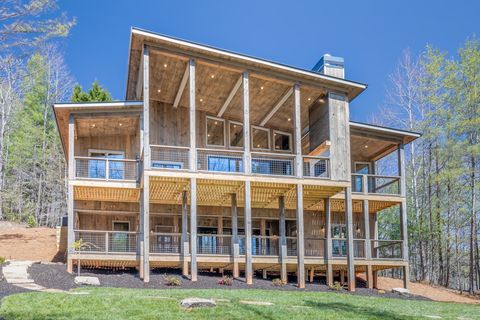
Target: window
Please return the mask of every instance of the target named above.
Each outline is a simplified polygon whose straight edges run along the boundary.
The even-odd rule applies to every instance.
[[[273,131],[274,149],[276,151],[287,151],[291,152],[292,150],[292,135],[289,133],[283,132],[276,130]]]
[[[208,171],[227,172],[243,172],[243,159],[241,156],[237,157],[229,156],[208,156]]]
[[[353,176],[352,184],[352,188],[354,192],[363,192],[364,190],[363,181],[363,177],[360,175],[369,174],[371,173],[371,164],[368,162],[354,162],[354,171],[356,175]]]
[[[160,161],[159,161],[152,161],[152,166],[153,168],[170,169],[182,169],[183,167],[183,163],[181,162]]]
[[[92,159],[88,161],[88,178],[105,179],[116,179],[120,180],[124,179],[125,173],[125,167],[123,161],[115,161],[115,159],[120,160],[124,159],[124,152],[120,151],[96,150],[89,150],[89,157],[96,158],[104,158],[106,160],[100,159]],[[106,172],[107,168],[107,159],[109,160],[108,172]]]
[[[252,134],[252,149],[263,150],[270,150],[270,133],[269,129],[265,128],[252,126],[251,130]]]
[[[222,119],[207,116],[206,119],[206,132],[207,130],[206,145],[209,146],[218,147],[225,146],[225,121]]]
[[[243,124],[238,122],[230,121],[229,122],[229,147],[234,148],[243,148],[244,144],[243,143]]]

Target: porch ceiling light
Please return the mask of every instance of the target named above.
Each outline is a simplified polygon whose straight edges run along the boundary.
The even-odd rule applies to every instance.
[[[368,147],[368,145],[365,145],[364,148],[367,149]]]
[[[167,68],[168,66],[165,62],[163,65],[164,68]]]
[[[262,90],[264,90],[264,87],[262,86],[259,88]]]

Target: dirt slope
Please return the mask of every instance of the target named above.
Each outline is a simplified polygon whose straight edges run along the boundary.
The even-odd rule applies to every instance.
[[[46,261],[60,261],[62,257],[57,257],[56,236],[56,229],[52,228],[27,228],[22,225],[5,222],[0,222],[0,256],[10,259],[21,260]]]
[[[451,302],[476,304],[480,304],[480,300],[472,298],[468,296],[460,294],[452,290],[440,287],[434,287],[430,285],[419,283],[410,283],[410,292],[413,294],[423,296],[436,301]],[[383,277],[378,277],[378,283],[379,289],[382,289],[386,291],[390,291],[393,288],[403,287],[403,281],[399,279],[395,279]]]

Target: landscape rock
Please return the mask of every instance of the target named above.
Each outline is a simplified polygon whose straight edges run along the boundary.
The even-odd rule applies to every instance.
[[[191,308],[204,307],[216,307],[216,303],[215,301],[210,299],[194,298],[186,298],[181,301],[181,306],[187,309]]]
[[[95,286],[99,286],[100,284],[100,282],[98,278],[97,277],[83,276],[76,276],[74,281],[76,285],[77,284],[90,285]]]
[[[402,295],[409,295],[410,293],[411,292],[407,289],[403,288],[392,288],[392,293],[396,293]]]

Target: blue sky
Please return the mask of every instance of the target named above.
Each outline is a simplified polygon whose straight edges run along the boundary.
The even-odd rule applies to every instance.
[[[409,47],[416,55],[428,44],[454,55],[467,38],[475,34],[480,38],[480,1],[412,1],[408,0],[396,1],[322,1],[249,1],[194,1],[112,0],[108,1],[80,0],[60,0],[60,10],[77,19],[77,24],[62,45],[67,63],[73,76],[84,88],[88,88],[93,81],[97,80],[110,91],[115,99],[125,99],[125,90],[130,27],[134,26],[185,39],[263,58],[306,69],[310,69],[324,53],[345,57],[346,78],[368,84],[367,90],[351,103],[351,119],[359,121],[368,121],[385,101],[385,90],[388,85],[388,75],[392,73],[403,50]]]

